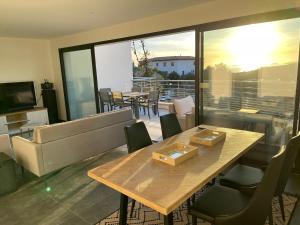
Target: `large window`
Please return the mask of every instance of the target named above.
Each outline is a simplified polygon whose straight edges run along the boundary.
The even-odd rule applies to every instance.
[[[266,142],[270,144],[285,144],[292,134],[293,123],[298,61],[299,38],[300,18],[280,21],[256,24],[204,32],[204,75],[203,79],[206,84],[203,90],[203,107],[204,113],[203,122],[215,125],[250,130],[260,131],[266,134]]]

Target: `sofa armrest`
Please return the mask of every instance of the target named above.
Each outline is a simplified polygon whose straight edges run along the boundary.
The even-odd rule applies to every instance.
[[[14,158],[14,156],[12,152],[11,146],[9,138],[9,135],[5,134],[1,134],[3,135],[0,135],[0,152],[3,152],[9,156],[13,158]]]
[[[19,164],[25,168],[39,177],[43,175],[44,171],[43,160],[41,148],[41,144],[37,144],[19,136],[14,136],[12,139],[12,143],[13,149],[15,153],[17,163]]]

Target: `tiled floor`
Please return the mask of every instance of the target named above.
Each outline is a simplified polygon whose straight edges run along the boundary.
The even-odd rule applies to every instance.
[[[119,206],[119,194],[109,188],[94,181],[86,175],[88,170],[109,161],[117,158],[128,153],[125,146],[110,151],[100,156],[65,168],[57,172],[42,178],[36,178],[27,173],[26,176],[26,184],[24,184],[14,193],[0,197],[0,225],[38,225],[42,224],[49,225],[57,225],[61,224],[70,225],[82,225],[93,224],[116,210]]]
[[[0,197],[0,225],[38,225],[42,224],[49,225],[57,225],[61,224],[68,225],[81,225],[94,224],[119,208],[119,194],[109,188],[94,181],[87,176],[87,171],[90,169],[126,154],[128,149],[124,146],[119,148],[115,149],[95,158],[70,166],[50,175],[40,178],[34,176],[27,171],[24,177],[21,176],[20,168],[17,168],[20,185],[19,189],[14,193]],[[151,112],[150,119],[141,112],[141,118],[145,123],[152,139],[159,140],[161,136],[159,117]],[[161,115],[166,114],[166,111],[161,110]]]

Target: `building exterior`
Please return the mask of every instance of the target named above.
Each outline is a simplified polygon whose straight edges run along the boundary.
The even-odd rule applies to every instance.
[[[157,57],[149,59],[149,67],[153,69],[156,69],[160,71],[170,73],[175,72],[179,75],[185,75],[191,73],[195,74],[195,57],[191,56],[168,56],[166,57]]]

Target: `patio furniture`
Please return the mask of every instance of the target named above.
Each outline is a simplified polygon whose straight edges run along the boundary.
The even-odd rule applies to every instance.
[[[262,178],[263,174],[262,170],[255,168],[243,165],[238,165],[232,168],[220,181],[220,184],[240,190],[244,190],[253,189],[257,187],[259,183],[261,183]],[[291,139],[288,143],[286,147],[286,151],[282,169],[277,186],[276,191],[274,196],[277,196],[279,200],[281,212],[283,220],[285,220],[283,201],[282,195],[284,191],[286,185],[290,174],[291,174],[293,166],[297,156],[300,146],[300,133]]]
[[[145,147],[151,145],[152,143],[150,136],[144,123],[145,122],[139,122],[129,126],[127,126],[124,128],[127,145],[128,151],[128,153],[131,153],[135,152],[135,151]],[[130,213],[130,217],[132,217],[133,211],[136,202],[133,198]]]
[[[133,86],[131,90],[133,92],[141,92],[141,87],[139,86]]]
[[[169,113],[175,113],[176,115],[182,130],[185,130],[195,127],[195,105],[192,97],[191,96],[187,96],[187,97],[181,99],[177,99],[173,101],[173,103],[168,104],[169,108],[168,107]]]
[[[127,99],[124,99],[124,97],[122,93],[123,92],[112,92],[113,106],[115,110],[117,106],[118,107],[120,108],[127,107],[133,107],[133,105],[132,101],[128,101]]]
[[[177,118],[175,114],[173,113],[161,116],[160,117],[160,121],[162,133],[163,139],[166,139],[177,134],[181,133],[182,131],[182,130],[179,123]]]
[[[145,108],[147,108],[147,111],[149,119],[150,119],[150,108],[152,108],[153,112],[156,116],[157,113],[159,117],[158,103],[159,99],[159,91],[150,91],[148,96],[144,97],[138,99],[139,105],[139,106],[143,107],[144,113],[145,115]]]
[[[138,101],[141,97],[145,98],[150,94],[146,92],[124,92],[123,94],[122,92],[123,97],[127,97],[129,101],[130,100],[131,101],[133,109],[134,109],[134,112],[136,119],[139,119],[139,105]]]
[[[197,225],[197,217],[216,225],[264,225],[268,216],[269,218],[269,224],[272,224],[272,209],[271,204],[276,188],[279,177],[283,167],[282,166],[285,155],[284,147],[278,155],[274,156],[260,184],[253,195],[251,197],[235,189],[217,185],[210,188],[202,194],[190,208],[189,212],[192,216],[192,224]]]
[[[100,102],[101,112],[104,112],[105,111],[104,107],[107,106],[107,111],[109,111],[113,109],[113,103],[111,93],[111,89],[109,88],[103,88],[101,89],[100,89],[98,93],[99,93]]]

